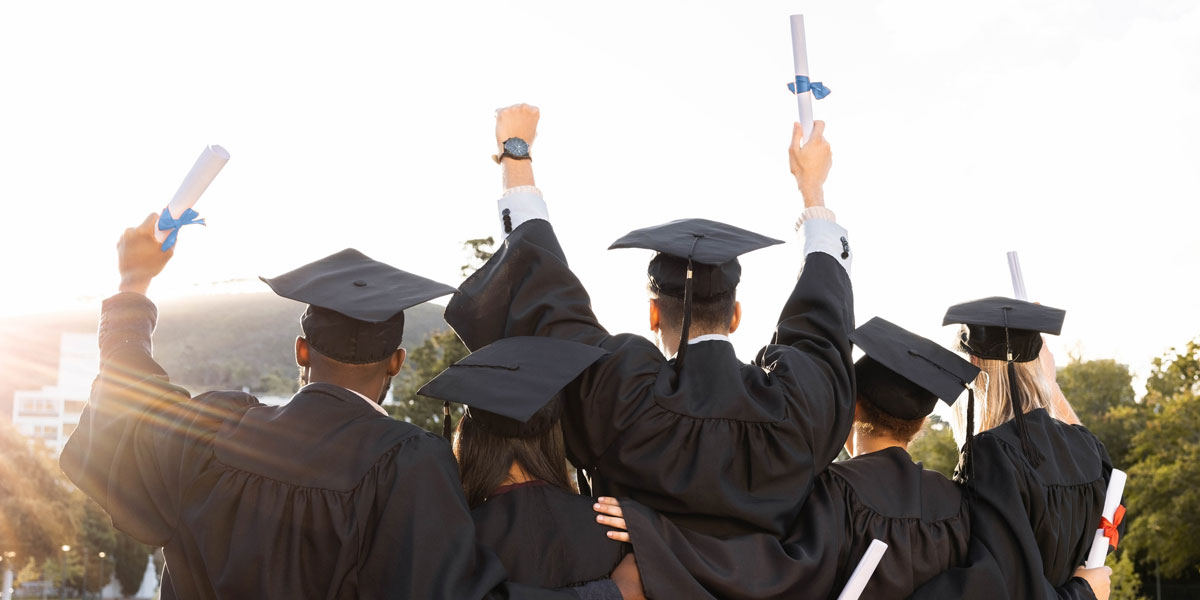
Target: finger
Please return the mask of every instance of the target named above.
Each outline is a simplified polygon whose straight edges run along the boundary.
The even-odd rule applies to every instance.
[[[813,131],[809,141],[823,139],[824,135],[823,134],[825,126],[824,121],[818,120],[813,122]]]
[[[611,539],[622,542],[629,543],[631,538],[627,532],[609,531],[606,535]]]
[[[619,506],[619,503],[617,499],[612,497],[601,497],[597,498],[598,503],[605,504],[615,506]]]
[[[150,213],[137,228],[137,232],[143,234],[152,233],[159,217],[158,213]]]
[[[598,523],[614,528],[614,529],[627,530],[626,522],[624,519],[602,515],[597,515],[596,519]]]
[[[799,148],[801,145],[803,137],[803,130],[802,125],[798,122],[794,122],[793,136],[791,146],[793,148]]]
[[[623,517],[622,509],[618,506],[610,505],[594,504],[593,509],[599,513],[616,517]]]

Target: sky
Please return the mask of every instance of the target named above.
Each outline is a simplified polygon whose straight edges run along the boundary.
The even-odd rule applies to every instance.
[[[834,91],[814,106],[836,155],[825,198],[851,236],[857,321],[878,315],[948,345],[954,329],[939,326],[946,306],[973,298],[1012,293],[1004,252],[1019,250],[1030,298],[1068,311],[1064,331],[1050,343],[1058,357],[1117,358],[1144,378],[1151,358],[1200,334],[1200,143],[1200,2],[1043,0],[1007,2],[603,2],[246,3],[215,0],[202,3],[120,2],[0,3],[0,200],[7,217],[0,220],[0,317],[91,306],[117,289],[114,244],[122,231],[165,205],[205,144],[221,144],[233,157],[196,207],[210,225],[183,229],[174,259],[150,290],[152,299],[229,290],[267,291],[258,281],[350,246],[403,269],[454,284],[466,257],[461,241],[498,233],[499,170],[492,162],[495,108],[522,101],[542,107],[541,127],[532,151],[537,179],[570,262],[592,293],[595,312],[611,331],[646,332],[645,271],[648,251],[605,251],[610,242],[632,229],[684,217],[710,217],[788,240],[802,205],[785,156],[797,105],[785,86],[792,74],[788,14],[805,13],[811,74]],[[733,340],[746,360],[767,340],[802,260],[792,242],[743,257],[743,325]]]

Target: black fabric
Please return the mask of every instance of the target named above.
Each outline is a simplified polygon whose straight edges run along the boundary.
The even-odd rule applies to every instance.
[[[967,505],[958,485],[935,472],[925,470],[900,448],[890,448],[832,465],[822,474],[799,515],[790,537],[782,542],[767,534],[751,534],[721,540],[679,527],[639,504],[622,502],[635,553],[648,597],[769,599],[774,598],[836,598],[874,538],[889,545],[861,598],[904,598],[926,581],[963,561],[968,550],[969,518]]]
[[[736,258],[718,265],[709,265],[693,262],[693,298],[701,300],[734,291],[740,281],[741,269],[740,263]],[[654,293],[680,299],[684,298],[688,260],[660,252],[650,262],[648,267],[649,287]]]
[[[398,348],[402,340],[404,320],[402,311],[426,301],[453,293],[455,288],[400,270],[370,258],[353,249],[346,249],[273,278],[261,278],[277,295],[310,305],[301,318],[302,328],[310,345],[320,353],[342,363],[363,364],[378,362],[387,358]]]
[[[109,513],[115,526],[146,544],[163,547],[168,567],[163,584],[163,598],[479,598],[491,594],[506,597],[554,598],[559,594],[503,586],[504,570],[492,553],[476,545],[474,526],[460,487],[457,466],[446,442],[409,424],[381,415],[355,393],[326,383],[307,386],[284,407],[263,406],[247,393],[211,392],[192,398],[172,384],[149,352],[156,308],[140,294],[122,294],[105,301],[100,320],[101,372],[78,426],[59,459],[65,474]]]
[[[539,335],[592,344],[610,351],[565,391],[564,435],[572,464],[589,472],[594,494],[632,498],[699,532],[722,536],[761,531],[781,537],[795,517],[817,474],[833,461],[849,433],[853,411],[852,357],[848,335],[853,326],[852,293],[846,270],[832,257],[819,253],[809,255],[772,338],[752,364],[740,363],[731,345],[720,340],[693,344],[681,373],[646,338],[631,334],[611,335],[595,320],[587,293],[570,270],[549,222],[534,219],[517,228],[487,264],[465,281],[447,307],[446,318],[469,348],[478,348],[506,336]]]
[[[1066,311],[1006,297],[990,297],[950,306],[944,317],[942,325],[961,324],[966,326],[959,339],[961,350],[978,357],[997,360],[1008,360],[1009,351],[1013,352],[1012,361],[1021,362],[1036,360],[1042,344],[1041,333],[1060,334]]]
[[[855,330],[850,336],[851,341],[862,350],[866,356],[907,380],[929,392],[932,396],[952,405],[979,373],[979,368],[932,341],[912,333],[879,317],[875,317]],[[888,413],[903,419],[914,419],[926,416],[933,408],[933,403],[924,401],[898,404],[884,393],[871,401]],[[904,396],[893,396],[898,400],[917,400]],[[858,373],[859,383],[862,388],[862,374]]]
[[[607,578],[628,551],[629,545],[606,538],[607,528],[596,522],[592,499],[549,485],[523,485],[492,497],[471,511],[476,524],[477,540],[497,555],[507,571],[511,581],[539,587],[554,588],[577,586],[593,581]]]
[[[301,328],[310,346],[319,353],[336,361],[349,364],[370,364],[386,359],[402,345],[405,319],[402,311],[384,322],[376,323],[357,320],[326,308],[310,305],[301,316]]]
[[[708,265],[720,265],[729,262],[746,253],[784,242],[727,224],[704,219],[689,218],[674,221],[632,231],[611,244],[609,249],[635,248],[648,249]]]
[[[449,367],[417,391],[423,396],[470,406],[468,416],[493,434],[503,437],[530,437],[540,435],[557,423],[562,413],[562,403],[558,400],[561,390],[607,352],[594,346],[544,337],[515,337],[499,340],[476,351]]]
[[[980,577],[979,572],[1000,572],[1008,597],[1036,600],[1046,598],[1094,598],[1086,582],[1073,576],[1074,570],[1084,562],[1099,523],[1107,484],[1113,467],[1103,444],[1081,425],[1068,425],[1050,417],[1043,408],[1027,413],[1025,421],[1030,439],[1046,460],[1035,468],[1022,451],[1020,439],[1011,421],[974,437],[973,468],[967,472],[966,487],[971,504],[972,535],[982,547],[970,564],[944,574],[930,588],[952,589],[959,585],[964,598],[979,590],[999,584],[991,577]],[[938,598],[937,592],[922,590],[921,598]]]

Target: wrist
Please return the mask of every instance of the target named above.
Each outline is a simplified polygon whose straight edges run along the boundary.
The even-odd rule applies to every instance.
[[[501,159],[502,179],[503,188],[506,189],[522,186],[532,186],[536,185],[535,183],[531,161],[527,160],[518,160],[506,157]]]
[[[823,189],[821,186],[801,186],[800,189],[804,202],[805,208],[816,207],[825,207]]]
[[[118,288],[120,292],[130,292],[145,295],[151,282],[151,278],[135,276],[123,276]]]

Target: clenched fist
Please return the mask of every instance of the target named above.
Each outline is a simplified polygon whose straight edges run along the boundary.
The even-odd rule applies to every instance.
[[[501,150],[505,140],[515,137],[523,140],[532,145],[537,132],[537,126],[539,118],[539,108],[528,104],[517,104],[497,110],[496,115],[496,141]]]
[[[812,134],[807,144],[801,145],[803,133],[800,123],[795,123],[792,141],[789,148],[790,170],[797,182],[799,189],[804,197],[806,207],[817,206],[824,206],[823,197],[823,185],[832,166],[832,153],[830,145],[823,135],[824,121],[814,121]]]
[[[145,294],[153,277],[159,274],[173,255],[174,247],[164,253],[161,249],[161,243],[155,239],[155,230],[159,215],[152,212],[137,228],[127,228],[117,244],[119,270],[121,277],[120,291]]]

